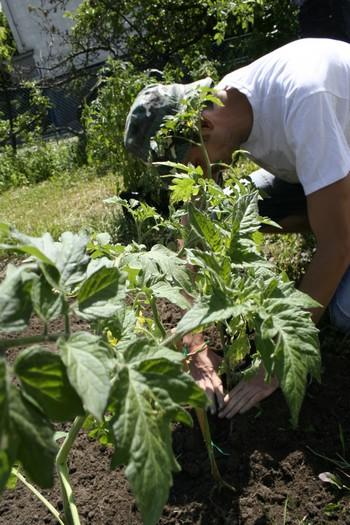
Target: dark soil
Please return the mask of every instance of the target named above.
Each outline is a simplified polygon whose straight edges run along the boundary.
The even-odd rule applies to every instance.
[[[235,417],[231,422],[212,417],[211,424],[214,442],[222,452],[217,451],[217,460],[225,480],[236,488],[235,494],[227,489],[217,490],[211,476],[206,452],[197,426],[192,430],[180,426],[174,429],[173,440],[175,452],[183,470],[174,477],[174,484],[160,521],[160,525],[309,525],[350,524],[350,476],[350,467],[342,472],[326,458],[339,459],[338,453],[350,462],[350,341],[326,327],[321,335],[323,360],[323,383],[309,385],[297,431],[291,428],[287,406],[280,392],[276,393],[248,414]],[[100,445],[81,432],[71,456],[70,469],[82,525],[138,525],[142,522],[122,470],[110,471],[111,450]],[[56,525],[56,521],[45,508],[25,487],[18,483],[16,490],[5,492],[0,501],[0,525]],[[326,471],[336,473],[349,488],[341,490],[320,481],[319,474]],[[58,509],[62,508],[58,487],[44,493]],[[166,307],[162,317],[171,325],[178,313]],[[38,331],[38,325],[35,321],[30,330],[31,334]],[[11,351],[8,358],[13,359],[15,352]],[[86,328],[78,323],[76,329]]]

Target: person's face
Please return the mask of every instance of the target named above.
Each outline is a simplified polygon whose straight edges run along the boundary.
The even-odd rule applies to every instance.
[[[230,164],[232,159],[232,148],[227,143],[224,133],[221,135],[213,129],[211,130],[203,130],[204,145],[207,151],[208,157],[211,164],[221,163]],[[206,174],[207,169],[205,157],[201,147],[193,145],[191,148],[184,161],[185,165],[191,163],[194,167],[201,166],[204,173]],[[215,170],[218,171],[219,167]]]

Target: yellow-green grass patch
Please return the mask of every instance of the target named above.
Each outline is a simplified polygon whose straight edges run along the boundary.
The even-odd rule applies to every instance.
[[[59,178],[48,180],[38,185],[12,189],[0,195],[0,221],[15,226],[18,230],[31,235],[38,236],[48,231],[56,238],[64,231],[78,231],[82,229],[102,229],[105,224],[111,221],[113,211],[102,201],[106,198],[114,195],[116,190],[116,178],[115,174],[106,175],[102,177],[90,176],[80,170],[72,175],[68,174]]]

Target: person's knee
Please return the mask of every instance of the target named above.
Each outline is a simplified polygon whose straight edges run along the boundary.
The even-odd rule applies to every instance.
[[[340,331],[344,333],[350,333],[350,315],[349,315],[336,305],[332,304],[329,308],[329,314],[330,316],[331,324]]]

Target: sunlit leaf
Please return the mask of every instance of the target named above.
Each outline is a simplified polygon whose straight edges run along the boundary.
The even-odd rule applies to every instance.
[[[23,330],[28,324],[32,311],[32,305],[30,295],[31,284],[24,279],[25,271],[23,267],[16,268],[9,265],[6,277],[0,285],[0,331],[13,332]]]
[[[101,420],[106,407],[111,385],[110,380],[110,358],[108,349],[103,344],[99,337],[86,332],[76,332],[70,336],[68,340],[60,339],[58,343],[61,357],[66,367],[69,380],[70,383],[78,394],[86,411],[92,414],[99,420]]]
[[[42,274],[37,279],[33,279],[31,290],[31,297],[35,313],[45,322],[47,322],[56,318],[63,312],[64,304],[64,300],[61,294],[55,289],[52,286]]]
[[[39,405],[50,419],[58,421],[64,421],[73,419],[76,415],[82,415],[84,412],[80,399],[70,384],[68,380],[66,369],[59,355],[39,347],[32,347],[21,352],[16,361],[15,366],[15,371],[21,382],[23,388]]]
[[[7,484],[11,473],[12,466],[16,458],[17,448],[17,441],[13,435],[10,428],[9,413],[9,383],[7,375],[7,369],[5,359],[0,355],[0,491],[2,491]]]
[[[78,311],[79,315],[88,320],[112,317],[121,308],[126,295],[125,276],[122,276],[117,268],[108,268],[102,267],[86,279],[79,290],[78,297]]]

